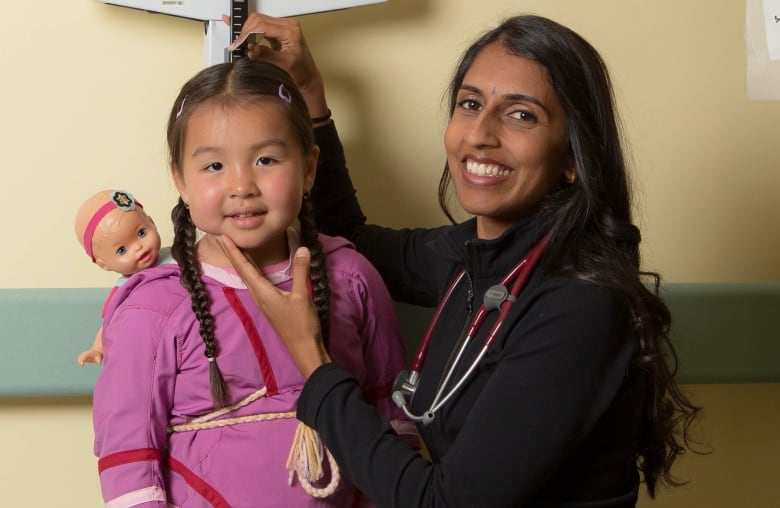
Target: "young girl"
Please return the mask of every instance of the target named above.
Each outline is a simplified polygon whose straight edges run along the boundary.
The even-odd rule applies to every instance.
[[[260,312],[217,243],[217,236],[227,235],[280,289],[291,289],[290,256],[300,244],[314,252],[310,289],[323,329],[329,331],[328,350],[360,380],[363,393],[391,421],[402,416],[389,398],[392,381],[405,362],[401,336],[391,299],[378,274],[344,239],[316,235],[307,198],[313,183],[318,156],[307,107],[288,74],[273,65],[245,59],[204,69],[184,85],[171,111],[168,130],[171,169],[180,198],[172,213],[175,235],[171,253],[178,264],[161,265],[136,274],[111,300],[104,323],[104,365],[94,393],[95,449],[104,499],[109,506],[205,507],[356,506],[361,494],[345,481],[314,433],[295,419],[296,402],[304,380],[277,335]],[[395,426],[402,435],[407,421]],[[290,228],[297,217],[300,229]]]

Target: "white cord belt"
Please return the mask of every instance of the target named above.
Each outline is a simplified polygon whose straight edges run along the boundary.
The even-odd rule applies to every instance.
[[[336,489],[340,481],[340,471],[331,453],[324,447],[318,433],[303,423],[299,421],[295,434],[286,465],[289,472],[288,484],[292,485],[296,473],[303,490],[314,498],[323,498],[332,494]],[[264,387],[234,404],[211,412],[184,423],[171,426],[167,430],[172,433],[217,428],[252,422],[296,418],[296,411],[257,414],[221,419],[215,419],[245,406],[267,394],[267,389]],[[324,474],[323,467],[323,454],[326,456],[331,469],[331,480],[324,488],[315,488],[312,483],[322,478]]]

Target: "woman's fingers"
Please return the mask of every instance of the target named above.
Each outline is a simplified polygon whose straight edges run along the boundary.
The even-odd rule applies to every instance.
[[[309,294],[308,285],[310,262],[310,250],[301,246],[295,253],[292,264],[293,283],[291,293],[280,289],[266,279],[252,261],[225,235],[217,237],[217,241],[226,256],[246,285],[255,303],[264,314],[285,344],[299,370],[307,377],[320,365],[329,361],[329,357],[322,344],[320,324],[312,299]]]
[[[240,35],[228,49],[233,50],[245,41],[253,33],[262,33],[269,44],[260,44],[250,39],[247,45],[246,56],[254,60],[264,60],[276,65],[289,73],[304,96],[311,116],[315,118],[325,115],[328,111],[323,81],[307,43],[299,22],[293,18],[276,18],[258,13],[251,13],[245,21]]]
[[[247,286],[258,289],[263,288],[274,287],[262,274],[251,259],[248,258],[234,243],[229,237],[222,235],[217,238],[217,242],[228,259]]]
[[[293,19],[279,18],[275,18],[255,12],[250,14],[242,26],[242,30],[237,39],[230,45],[229,50],[233,50],[246,40],[252,33],[260,33],[269,41],[274,49],[280,50],[288,40],[291,45],[299,39],[300,29],[297,22]]]

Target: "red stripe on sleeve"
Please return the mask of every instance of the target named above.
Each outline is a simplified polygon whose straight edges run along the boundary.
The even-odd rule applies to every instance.
[[[153,460],[160,461],[161,457],[160,450],[148,448],[146,449],[138,449],[119,452],[102,457],[98,461],[99,474],[110,468],[125,464],[136,462]]]

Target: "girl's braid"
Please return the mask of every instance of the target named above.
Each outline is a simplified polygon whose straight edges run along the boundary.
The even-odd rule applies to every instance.
[[[310,276],[312,287],[313,299],[318,315],[321,327],[323,343],[327,351],[329,343],[330,320],[329,315],[330,291],[327,274],[326,257],[318,237],[318,233],[313,218],[312,203],[305,194],[298,217],[301,231],[301,243],[311,251],[311,261]]]
[[[180,281],[183,287],[189,292],[192,302],[192,309],[200,324],[200,334],[205,344],[205,355],[208,359],[210,364],[210,385],[212,401],[217,408],[226,406],[229,402],[229,395],[227,385],[216,362],[217,346],[214,330],[214,319],[209,309],[210,305],[209,298],[201,278],[201,272],[195,249],[196,229],[189,212],[181,197],[172,211],[171,216],[175,233],[171,251],[172,256],[177,262],[181,271]]]

